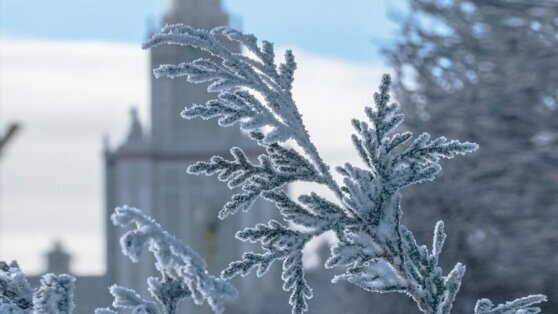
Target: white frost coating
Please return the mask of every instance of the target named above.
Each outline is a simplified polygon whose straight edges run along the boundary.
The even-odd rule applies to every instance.
[[[288,50],[284,63],[276,65],[272,43],[264,41],[258,44],[257,37],[226,28],[205,31],[182,25],[169,25],[146,42],[145,48],[165,44],[177,44],[199,48],[212,54],[216,60],[199,59],[178,65],[164,65],[155,70],[155,75],[171,77],[185,76],[192,83],[211,83],[207,91],[218,93],[216,99],[186,108],[183,113],[184,118],[217,119],[221,127],[237,124],[267,151],[258,157],[258,163],[250,162],[240,148],[231,148],[231,161],[217,155],[208,162],[198,162],[187,169],[192,174],[216,175],[231,188],[240,187],[242,191],[232,197],[219,214],[220,219],[249,209],[258,196],[275,203],[288,225],[273,221],[240,231],[236,236],[240,241],[261,242],[263,253],[246,252],[239,261],[231,263],[220,275],[226,279],[239,275],[245,276],[254,268],[259,276],[263,275],[274,261],[283,260],[283,288],[291,292],[292,313],[302,313],[307,309],[306,298],[312,297],[302,267],[302,249],[311,238],[332,230],[340,241],[332,249],[326,267],[343,267],[347,273],[335,277],[334,281],[345,279],[371,291],[408,293],[424,313],[448,314],[465,269],[460,263],[445,277],[437,264],[445,235],[441,226],[437,224],[433,251],[417,244],[411,232],[401,224],[400,191],[405,186],[433,179],[440,170],[439,160],[474,151],[478,145],[444,138],[431,139],[428,133],[421,134],[409,145],[402,147],[412,136],[411,132],[395,133],[404,118],[397,104],[390,103],[390,77],[384,75],[379,93],[374,94],[375,108],[366,108],[367,121],[352,120],[355,131],[352,141],[367,167],[363,169],[347,164],[337,169],[343,177],[343,186],[333,180],[329,165],[325,164],[309,137],[291,94],[295,64],[293,54]],[[336,202],[328,201],[316,194],[304,195],[294,200],[280,190],[283,185],[298,181],[313,182],[324,185],[337,197]],[[247,56],[233,53],[218,39],[223,36],[244,46],[251,54]],[[297,149],[288,148],[284,143],[289,140],[297,144]]]
[[[546,296],[542,295],[532,295],[525,297],[521,298],[496,306],[488,299],[482,299],[478,301],[475,307],[475,314],[536,314],[541,312],[541,309],[538,307],[532,307],[532,305],[543,302],[547,300]]]
[[[215,313],[222,313],[224,309],[223,300],[237,296],[237,291],[230,283],[207,274],[205,261],[194,251],[166,231],[150,217],[144,214],[138,209],[125,206],[116,209],[112,217],[113,223],[118,226],[125,227],[136,226],[131,230],[125,233],[121,239],[122,253],[136,262],[142,250],[147,246],[157,259],[155,265],[161,276],[160,278],[152,277],[148,278],[148,289],[155,301],[145,300],[134,291],[130,289],[114,285],[109,289],[115,300],[113,304],[115,308],[131,309],[136,312],[157,313],[176,313],[178,304],[182,299],[190,297],[197,304],[202,304],[206,299]],[[99,309],[99,313],[110,313],[110,309]]]
[[[13,304],[10,304],[0,303],[0,313],[15,314],[27,314],[31,312],[23,310],[17,306]]]
[[[284,289],[292,291],[291,298],[294,313],[300,313],[306,310],[305,296],[310,297],[302,268],[297,261],[305,242],[331,229],[340,240],[326,263],[326,267],[349,266],[347,274],[339,277],[382,291],[399,291],[417,295],[420,285],[418,278],[428,277],[433,265],[421,265],[433,259],[417,246],[409,231],[403,238],[400,227],[399,189],[410,184],[432,179],[439,170],[438,160],[475,150],[477,145],[438,138],[430,142],[429,134],[423,134],[402,153],[394,155],[393,150],[412,137],[408,132],[399,134],[393,132],[403,120],[396,104],[389,103],[390,77],[384,76],[379,93],[375,95],[375,109],[367,108],[366,113],[370,122],[352,121],[358,135],[353,136],[354,145],[369,169],[360,169],[348,164],[338,169],[344,177],[341,187],[333,180],[329,166],[325,164],[310,140],[291,94],[293,75],[296,66],[292,53],[288,51],[283,64],[275,65],[273,45],[265,41],[259,44],[253,35],[246,35],[227,28],[218,28],[211,31],[197,30],[185,25],[170,25],[152,37],[144,46],[151,47],[165,43],[197,47],[214,55],[220,62],[203,59],[177,65],[164,65],[155,70],[155,75],[172,77],[185,76],[192,83],[210,82],[209,91],[218,93],[217,98],[202,105],[195,105],[184,110],[184,118],[216,118],[222,127],[237,124],[267,151],[258,158],[258,163],[249,162],[241,149],[231,148],[232,161],[216,156],[208,162],[199,162],[189,167],[189,173],[211,175],[215,174],[230,187],[242,187],[242,192],[233,196],[220,213],[220,218],[248,209],[259,196],[275,203],[286,221],[306,228],[291,228],[274,221],[243,230],[236,235],[239,240],[262,243],[263,254],[246,252],[241,261],[233,262],[222,274],[223,279],[246,274],[255,267],[259,276],[264,274],[274,260],[284,260]],[[337,196],[338,202],[334,204],[315,194],[301,196],[297,202],[278,190],[282,185],[297,181],[315,182],[326,186]],[[216,36],[224,36],[245,46],[252,56],[244,56],[230,52]],[[436,289],[443,289],[444,278],[436,271]],[[420,300],[434,310],[442,300]],[[300,147],[298,151],[284,146],[287,140],[292,140]],[[383,263],[398,260],[391,269]],[[410,272],[417,269],[419,273],[414,276]],[[412,285],[407,285],[408,280],[414,281]]]
[[[396,270],[388,262],[381,260],[372,264],[368,270],[369,274],[376,274],[378,277],[378,281],[385,287],[391,286],[400,287],[405,287],[407,284],[406,280],[400,276]]]
[[[34,292],[33,301],[33,313],[40,314],[48,314],[52,313],[67,314],[71,313],[74,307],[73,300],[73,294],[75,277],[65,274],[58,275],[52,274],[46,274],[41,279],[41,286]]]
[[[48,314],[52,313],[63,314],[70,314],[74,308],[73,297],[74,283],[75,277],[65,274],[58,275],[52,274],[47,274],[42,277],[40,281],[40,286],[36,289],[32,289],[29,284],[27,279],[15,261],[9,264],[0,261],[0,313],[37,314]]]
[[[336,283],[340,280],[346,280],[357,285],[366,290],[372,292],[404,292],[408,285],[407,281],[399,275],[397,270],[389,263],[383,260],[378,260],[380,261],[370,263],[364,266],[365,270],[363,271],[363,275],[356,276],[349,274],[338,275],[333,278],[332,282]]]
[[[396,232],[398,225],[399,221],[393,218],[397,216],[396,212],[400,211],[399,204],[401,199],[401,195],[397,193],[387,203],[384,207],[384,212],[378,224],[376,234],[377,238],[381,241],[385,241],[397,237]]]

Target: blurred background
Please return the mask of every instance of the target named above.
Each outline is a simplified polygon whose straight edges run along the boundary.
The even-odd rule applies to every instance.
[[[207,97],[200,89],[187,89],[185,82],[152,81],[151,68],[161,63],[178,63],[197,56],[195,51],[176,49],[141,51],[141,42],[165,23],[183,22],[207,28],[226,24],[275,43],[278,58],[286,48],[294,50],[298,65],[293,93],[313,140],[329,164],[359,163],[350,141],[350,118],[363,116],[363,107],[371,104],[382,73],[392,73],[395,83],[394,96],[407,115],[405,127],[417,133],[424,131],[481,144],[477,153],[446,162],[439,180],[407,189],[403,206],[405,221],[421,243],[430,245],[435,221],[444,219],[449,238],[441,261],[446,271],[459,260],[468,267],[455,312],[471,312],[477,298],[484,297],[501,302],[532,293],[546,293],[550,298],[544,310],[558,314],[558,118],[558,0],[450,0],[340,1],[157,0],[141,1],[0,0],[0,260],[17,260],[25,272],[37,275],[49,270],[68,271],[83,278],[83,288],[103,289],[116,280],[132,285],[133,272],[122,273],[128,262],[120,260],[114,231],[106,226],[107,212],[124,202],[151,211],[168,228],[181,236],[203,253],[226,243],[232,252],[216,258],[215,269],[240,255],[240,247],[226,230],[214,231],[215,223],[211,218],[224,202],[209,201],[216,193],[226,200],[228,194],[213,177],[199,185],[183,173],[193,153],[210,156],[244,141],[241,137],[228,137],[211,145],[198,144],[223,136],[213,123],[185,129],[173,123],[189,124],[179,119],[180,108]],[[330,239],[323,239],[307,250],[310,284],[317,290],[309,308],[311,313],[419,313],[405,295],[372,297],[351,286],[328,285],[332,274],[315,271]],[[185,226],[171,224],[179,218],[199,222],[200,229],[184,231]],[[239,313],[265,313],[256,302],[250,308],[230,307]],[[195,193],[209,196],[194,205],[189,187],[201,186]],[[317,188],[295,184],[289,191],[297,195]],[[210,207],[210,215],[193,213],[198,207]],[[257,221],[230,222],[224,229]],[[158,137],[176,139],[161,146]],[[87,303],[77,313],[91,312]],[[269,313],[283,313],[288,310],[279,307]],[[268,280],[277,291],[280,283]],[[245,287],[254,291],[253,281]],[[275,215],[270,210],[262,218]]]

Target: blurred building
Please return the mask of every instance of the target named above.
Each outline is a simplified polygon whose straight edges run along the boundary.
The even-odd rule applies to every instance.
[[[70,252],[66,251],[61,242],[56,241],[49,251],[45,253],[46,268],[44,273],[67,274],[71,274],[76,277],[74,296],[76,303],[76,307],[73,312],[77,314],[86,313],[93,313],[94,309],[107,306],[110,301],[108,291],[106,283],[106,278],[103,276],[90,276],[76,275],[72,273],[71,264],[72,258]],[[28,277],[30,285],[34,287],[40,286],[41,275]]]
[[[115,149],[105,148],[106,182],[106,286],[116,283],[147,294],[146,278],[156,274],[150,253],[145,252],[144,258],[135,264],[120,252],[119,239],[123,230],[114,227],[110,219],[115,207],[125,204],[142,209],[153,217],[168,231],[189,245],[207,260],[209,272],[217,275],[232,261],[240,259],[246,245],[234,238],[235,232],[244,228],[269,219],[278,212],[267,202],[258,202],[248,215],[238,214],[221,221],[217,217],[219,211],[232,195],[231,191],[214,177],[188,175],[185,170],[188,165],[200,160],[208,160],[215,155],[228,156],[230,147],[235,146],[242,147],[249,156],[255,157],[262,150],[237,130],[220,128],[215,121],[185,120],[179,115],[185,106],[197,103],[203,103],[215,96],[207,93],[207,85],[189,84],[185,80],[157,79],[151,75],[151,111],[150,132],[142,126],[136,111],[132,108],[129,132],[124,142]],[[229,24],[229,18],[223,9],[219,0],[177,0],[171,2],[170,9],[164,17],[162,24],[184,23],[200,28],[208,29]],[[245,300],[241,298],[227,307],[227,312],[246,313],[258,313],[256,300],[262,299],[281,286],[279,271],[275,271],[264,280],[257,280],[255,276],[235,282],[240,291],[250,290],[250,298]],[[150,49],[151,69],[163,64],[178,64],[202,57],[210,58],[210,54],[191,48],[167,45]],[[182,308],[189,313],[200,312],[199,308],[191,302],[184,302]],[[240,52],[240,47],[231,43],[229,50]],[[283,303],[287,306],[287,296],[283,295]]]
[[[107,265],[106,286],[115,283],[146,293],[146,278],[155,273],[151,256],[134,265],[120,251],[119,239],[122,231],[113,227],[109,217],[115,207],[125,204],[142,209],[151,215],[167,230],[191,246],[205,258],[211,273],[218,274],[232,261],[240,259],[242,252],[260,249],[250,244],[243,243],[234,237],[235,232],[279,216],[279,211],[270,203],[259,200],[248,214],[236,214],[223,221],[218,221],[217,214],[233,193],[224,184],[213,177],[187,175],[185,171],[187,165],[200,160],[208,160],[215,155],[227,156],[232,145],[242,147],[248,155],[255,158],[262,151],[256,144],[249,140],[237,130],[220,128],[215,121],[185,120],[179,115],[185,106],[197,103],[203,103],[212,97],[206,91],[207,85],[191,84],[179,79],[155,78],[151,75],[151,115],[150,132],[146,131],[139,120],[136,110],[132,109],[129,132],[125,142],[115,149],[105,148],[106,172],[106,261]],[[227,313],[289,313],[288,294],[282,290],[280,263],[276,263],[264,278],[257,278],[254,273],[244,278],[238,278],[233,282],[240,289],[240,297],[226,306]],[[316,296],[310,302],[310,313],[338,313],[345,310],[355,313],[367,313],[377,302],[365,291],[349,284],[331,284],[332,274],[321,269],[309,270],[307,276]],[[231,24],[219,0],[172,0],[169,12],[163,17],[163,24],[182,23],[205,29]],[[192,48],[166,45],[150,49],[151,68],[155,68],[161,64],[177,64],[201,57],[211,58],[208,54]],[[184,302],[181,306],[184,313],[200,313],[200,309],[191,302]],[[240,48],[231,42],[229,49],[240,53]]]
[[[106,140],[104,151],[105,178],[106,274],[101,276],[76,276],[75,313],[92,313],[95,308],[111,306],[112,298],[107,290],[110,285],[117,284],[130,288],[148,297],[146,279],[158,275],[154,267],[154,260],[148,251],[143,257],[137,264],[121,253],[119,240],[124,230],[114,227],[110,218],[116,206],[128,205],[139,208],[150,215],[168,231],[190,246],[206,259],[210,273],[217,275],[232,261],[239,260],[244,251],[259,251],[259,246],[244,243],[233,237],[237,231],[279,217],[279,211],[270,202],[258,201],[248,214],[239,213],[219,222],[217,213],[233,194],[227,186],[213,177],[195,176],[186,173],[186,166],[200,160],[208,160],[215,155],[228,156],[230,147],[240,146],[253,159],[263,151],[238,130],[220,128],[215,121],[185,120],[179,115],[185,106],[197,103],[203,103],[212,98],[206,91],[207,85],[188,83],[184,80],[163,78],[155,79],[151,74],[151,118],[148,127],[141,123],[136,108],[131,109],[128,133],[123,142],[114,148]],[[320,267],[307,270],[306,276],[314,292],[314,298],[309,301],[310,313],[369,313],[371,309],[390,308],[400,297],[372,294],[348,283],[332,284],[333,271]],[[226,313],[290,313],[289,295],[282,290],[281,263],[275,263],[268,274],[260,279],[253,273],[244,278],[237,278],[233,282],[240,292],[239,297],[226,305]],[[173,0],[161,24],[182,23],[205,29],[231,24],[219,0]],[[163,64],[178,64],[202,57],[211,58],[208,54],[194,48],[167,45],[150,49],[151,69]],[[71,257],[58,242],[47,255],[47,272],[71,274]],[[209,307],[201,308],[187,300],[180,305],[180,313],[210,313]],[[322,264],[329,254],[329,246],[324,243],[319,252]],[[230,42],[229,50],[240,52],[240,47]],[[37,287],[40,277],[31,277],[31,283]]]

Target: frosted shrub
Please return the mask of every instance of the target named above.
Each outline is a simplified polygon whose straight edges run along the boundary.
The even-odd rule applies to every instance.
[[[116,308],[131,309],[133,313],[157,314],[162,313],[176,313],[178,304],[183,298],[192,298],[196,304],[202,304],[206,299],[214,312],[219,313],[223,312],[223,299],[236,297],[237,290],[228,282],[210,275],[206,272],[206,263],[197,253],[160,227],[160,225],[137,209],[124,206],[116,209],[112,217],[113,223],[118,226],[125,227],[135,227],[123,235],[120,241],[123,254],[129,257],[132,261],[137,262],[142,251],[147,245],[156,258],[155,267],[161,274],[160,278],[150,277],[147,281],[149,291],[155,301],[143,299],[140,295],[131,289],[115,285],[110,287],[110,291],[114,298],[113,306]],[[117,314],[118,312],[108,309],[97,309],[95,314]]]
[[[182,25],[165,26],[145,44],[145,49],[167,43],[199,48],[213,55],[212,59],[200,59],[177,65],[162,65],[154,71],[155,75],[175,78],[184,76],[192,83],[210,83],[207,91],[218,93],[218,97],[204,104],[187,107],[181,115],[185,118],[218,119],[218,124],[224,127],[237,125],[266,151],[252,162],[240,148],[231,148],[231,160],[216,155],[207,162],[198,162],[188,167],[188,172],[194,174],[216,175],[231,188],[241,188],[220,211],[219,218],[224,219],[241,211],[248,211],[258,197],[276,204],[285,222],[273,220],[238,232],[236,236],[240,241],[261,242],[262,252],[245,252],[240,260],[233,262],[216,278],[207,274],[204,261],[200,256],[161,228],[157,223],[137,209],[125,207],[117,208],[112,217],[115,224],[124,227],[134,227],[121,238],[122,252],[135,262],[146,245],[155,256],[160,278],[148,278],[148,288],[154,300],[146,300],[132,290],[115,285],[109,289],[115,298],[113,308],[129,309],[134,313],[175,313],[179,300],[190,297],[198,304],[206,300],[215,312],[223,312],[223,300],[235,296],[237,291],[226,280],[239,275],[245,276],[255,268],[257,276],[263,276],[274,262],[283,261],[283,289],[291,292],[290,301],[293,313],[302,313],[308,309],[306,299],[312,298],[312,290],[305,279],[302,258],[304,245],[313,238],[331,230],[337,236],[337,242],[324,266],[340,269],[340,274],[332,278],[332,282],[347,281],[371,292],[398,292],[410,295],[423,313],[449,314],[466,268],[458,262],[446,276],[437,264],[446,236],[442,221],[435,224],[432,248],[417,244],[410,230],[401,224],[401,190],[409,185],[433,179],[440,170],[439,160],[474,151],[478,145],[444,138],[431,139],[429,134],[424,133],[413,139],[410,132],[396,133],[404,117],[398,110],[398,105],[390,102],[390,76],[384,75],[378,92],[374,96],[374,106],[365,108],[366,121],[353,120],[354,133],[352,141],[366,168],[359,168],[348,163],[334,169],[344,177],[341,184],[333,179],[330,167],[323,161],[307,132],[292,97],[291,91],[296,64],[291,50],[285,53],[285,62],[276,66],[273,45],[265,40],[259,45],[256,38],[228,28],[217,28],[210,31],[196,29]],[[60,283],[53,278],[44,281],[31,301],[32,291],[17,267],[3,264],[0,274],[0,309],[17,313],[65,313],[71,310],[71,290],[66,288],[54,291],[50,287]],[[541,311],[531,305],[544,301],[546,296],[534,295],[496,306],[488,299],[479,300],[474,314],[532,314]],[[296,181],[311,182],[325,186],[336,196],[334,201],[313,193],[293,199],[282,190],[285,185]],[[230,52],[223,40],[236,41],[252,53],[253,57]],[[53,298],[63,301],[63,307],[51,308]],[[110,309],[97,309],[96,314],[118,313]]]
[[[27,279],[16,262],[8,264],[4,262],[0,261],[0,313],[27,314],[48,314],[52,313],[67,314],[71,313],[74,307],[73,298],[73,291],[75,278],[73,276],[64,274],[59,275],[51,274],[45,274],[41,279],[39,288],[35,289],[31,288]]]

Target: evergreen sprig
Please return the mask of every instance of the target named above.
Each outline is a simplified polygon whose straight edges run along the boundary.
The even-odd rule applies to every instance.
[[[334,277],[333,281],[347,280],[369,291],[382,292],[402,292],[411,296],[424,313],[449,314],[466,268],[459,262],[445,277],[437,262],[446,236],[441,221],[435,227],[432,250],[417,244],[413,234],[401,222],[401,189],[409,185],[432,179],[441,171],[440,158],[450,158],[477,150],[478,145],[439,137],[431,141],[429,133],[423,133],[404,148],[413,135],[409,132],[395,133],[404,118],[397,104],[390,102],[390,76],[384,75],[378,93],[374,94],[375,107],[367,107],[365,111],[368,121],[352,120],[356,133],[352,137],[355,148],[367,166],[364,170],[348,163],[336,169],[343,177],[343,186],[338,185],[309,137],[291,93],[295,63],[293,54],[287,50],[284,63],[276,65],[273,45],[265,40],[259,44],[255,36],[222,27],[207,31],[178,24],[165,27],[145,43],[145,49],[166,43],[190,46],[207,51],[220,61],[201,59],[177,65],[162,65],[154,71],[155,75],[171,77],[185,76],[192,83],[210,82],[208,91],[218,93],[218,97],[204,104],[188,107],[182,112],[185,118],[217,118],[221,127],[239,124],[241,129],[260,145],[266,148],[266,153],[258,157],[259,164],[251,163],[239,147],[231,150],[234,160],[229,161],[217,156],[206,162],[199,162],[189,167],[189,173],[211,175],[216,174],[231,187],[241,186],[243,191],[225,205],[219,216],[223,218],[241,209],[246,211],[259,196],[276,204],[282,216],[291,225],[284,225],[275,220],[238,232],[236,236],[240,241],[260,242],[264,253],[248,252],[222,272],[222,278],[229,279],[237,275],[245,276],[256,267],[258,276],[262,276],[275,260],[283,260],[283,289],[291,292],[290,302],[293,314],[307,311],[306,300],[313,295],[304,277],[302,250],[309,240],[331,230],[337,234],[338,242],[333,248],[325,266],[345,268],[346,272]],[[313,193],[293,200],[279,188],[294,181],[314,182],[328,187],[337,198],[335,203]],[[221,36],[238,43],[251,52],[251,57],[229,51]],[[528,297],[535,304],[542,298]],[[482,308],[488,308],[486,301],[479,301]],[[287,147],[287,140],[297,147]]]
[[[117,208],[112,216],[113,223],[118,226],[125,227],[134,227],[123,235],[120,242],[123,254],[129,257],[132,261],[137,262],[142,251],[146,247],[152,252],[156,260],[155,265],[161,276],[148,278],[148,290],[156,302],[144,299],[131,289],[115,285],[109,288],[114,298],[113,306],[117,308],[130,309],[135,313],[157,314],[161,313],[172,314],[177,312],[179,302],[186,298],[192,298],[195,303],[199,305],[206,300],[215,313],[222,313],[224,309],[223,300],[236,297],[238,291],[230,283],[210,275],[206,272],[206,263],[196,252],[163,229],[158,223],[138,209],[125,206]],[[95,314],[103,314],[118,313],[106,308],[97,310]]]
[[[537,307],[532,307],[532,305],[547,301],[546,296],[538,294],[540,295],[532,295],[514,300],[506,303],[495,306],[489,299],[482,299],[478,301],[475,307],[475,314],[536,314],[541,312],[541,309]]]
[[[226,182],[230,189],[240,186],[243,192],[233,195],[232,199],[226,203],[219,213],[219,218],[223,219],[230,215],[235,214],[240,210],[247,211],[259,196],[266,192],[274,190],[294,181],[314,181],[316,174],[314,168],[308,160],[292,149],[283,147],[275,143],[266,147],[267,154],[258,156],[259,165],[249,161],[245,153],[239,147],[233,147],[230,151],[235,160],[227,160],[219,156],[213,156],[208,163],[200,161],[188,167],[188,173],[193,174],[218,175],[219,180]]]
[[[30,285],[25,275],[16,262],[7,263],[0,260],[0,313],[23,314],[71,314],[75,306],[73,300],[74,283],[75,279],[73,276],[66,274],[57,275],[50,273],[43,275],[40,281],[40,286],[34,290]]]

